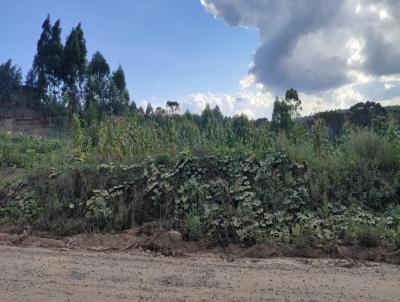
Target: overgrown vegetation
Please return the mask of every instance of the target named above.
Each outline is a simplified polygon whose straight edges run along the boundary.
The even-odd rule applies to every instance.
[[[212,244],[224,245],[235,242],[247,245],[271,240],[305,246],[318,242],[348,244],[363,247],[399,247],[400,212],[399,201],[400,187],[399,126],[388,121],[383,127],[358,128],[348,123],[339,136],[329,134],[322,119],[316,119],[313,128],[295,121],[289,129],[273,129],[267,121],[259,125],[243,116],[223,117],[218,110],[207,107],[201,115],[175,115],[159,112],[144,116],[137,113],[88,124],[74,116],[71,139],[48,139],[19,135],[4,134],[0,136],[0,153],[3,173],[17,176],[1,182],[0,193],[0,218],[3,223],[11,223],[64,235],[82,232],[116,232],[145,223],[152,222],[179,230],[187,240],[206,240]]]

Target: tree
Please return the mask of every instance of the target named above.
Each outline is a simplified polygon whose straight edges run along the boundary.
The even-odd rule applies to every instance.
[[[278,96],[274,103],[272,118],[272,128],[277,131],[282,130],[286,132],[290,131],[294,125],[293,118],[298,117],[298,112],[301,108],[301,101],[296,90],[292,88],[287,90],[285,95],[285,99],[279,100]]]
[[[61,25],[60,20],[57,20],[53,26],[51,25],[50,16],[48,15],[42,26],[42,32],[37,44],[37,52],[34,59],[32,73],[29,78],[36,81],[35,85],[39,92],[41,99],[47,104],[50,98],[58,94],[60,91],[59,87],[62,80],[62,68],[64,51],[61,39]]]
[[[213,114],[216,119],[220,121],[224,120],[223,119],[223,115],[218,105],[216,105],[213,110]]]
[[[87,79],[85,85],[85,110],[87,111],[92,105],[98,110],[100,114],[110,111],[109,101],[110,77],[110,68],[107,62],[103,56],[100,52],[96,52],[93,56],[92,59],[88,65],[87,71],[88,71]]]
[[[285,92],[285,101],[289,109],[291,117],[293,118],[299,116],[299,110],[301,110],[301,103],[302,105],[300,98],[299,98],[297,90],[291,88]]]
[[[206,139],[213,142],[220,144],[224,143],[228,137],[227,127],[224,127],[223,122],[218,120],[214,115],[213,111],[208,104],[207,104],[201,115],[200,122],[200,128],[202,129]]]
[[[233,134],[234,134],[235,140],[236,142],[247,143],[245,142],[251,139],[251,134],[253,126],[252,125],[247,116],[243,115],[237,115],[232,118],[232,123],[231,125]]]
[[[160,107],[156,107],[156,109],[154,113],[156,116],[165,116],[167,112],[166,111],[165,109]]]
[[[78,112],[80,104],[80,99],[82,94],[82,85],[84,81],[86,73],[86,57],[87,53],[86,42],[84,38],[84,34],[80,22],[77,27],[73,29],[67,38],[64,50],[63,76],[66,87],[68,99],[67,100],[71,119],[74,113]]]
[[[152,105],[149,103],[146,108],[145,112],[145,116],[148,118],[152,117],[154,115],[154,111]]]
[[[9,60],[4,63],[0,65],[0,105],[1,107],[9,105],[14,105],[17,100],[18,92],[20,89],[22,81],[22,73],[20,68],[12,64],[12,60]]]
[[[372,126],[373,122],[378,119],[382,120],[386,120],[388,113],[382,105],[378,103],[368,101],[364,103],[361,102],[351,107],[348,114],[349,120],[353,124],[362,127],[368,127]]]
[[[326,111],[328,112],[324,112],[318,113],[318,117],[322,118],[325,122],[326,123],[326,127],[329,133],[330,134],[337,137],[341,135],[340,134],[342,130],[345,123],[345,115],[343,112],[337,111]]]
[[[36,98],[39,100],[40,106],[35,102],[33,108],[37,109],[41,107],[44,116],[44,120],[47,121],[47,115],[59,114],[59,110],[64,106],[60,104],[61,98],[61,86],[63,78],[63,62],[64,52],[63,45],[61,41],[61,23],[58,19],[52,27],[49,14],[42,25],[42,32],[37,44],[37,51],[34,58],[33,65],[27,76],[26,83],[31,89],[35,91]]]
[[[298,93],[295,89],[291,88],[290,89],[286,91],[285,96],[285,101],[289,102],[293,102],[293,107],[294,105],[297,109],[301,104],[301,101],[298,95]]]
[[[274,103],[272,117],[272,128],[276,131],[288,131],[292,128],[293,124],[293,122],[291,116],[290,108],[286,101],[284,100],[280,101],[278,97],[277,97]]]
[[[201,118],[201,128],[206,128],[207,126],[211,126],[213,123],[214,117],[213,112],[211,109],[209,104],[206,104],[206,106],[204,110],[202,111]]]
[[[85,111],[89,110],[90,106],[94,105],[97,109],[99,114],[101,115],[109,110],[109,78],[100,78],[96,76],[88,76],[85,86]]]
[[[131,102],[129,105],[129,109],[131,113],[136,112],[137,112],[138,108],[137,110],[137,106],[136,104],[132,99]]]
[[[109,76],[110,72],[110,68],[109,65],[103,55],[98,51],[96,52],[95,52],[89,64],[88,65],[88,74],[91,76],[97,76],[97,77],[102,79]]]
[[[50,50],[50,46],[52,38],[52,28],[49,14],[42,25],[42,32],[40,37],[37,43],[37,51],[35,57],[34,56],[33,69],[34,77],[31,79],[35,78],[37,88],[39,93],[39,97],[43,100],[43,106],[45,106],[49,83],[48,75],[49,73],[48,68],[50,60],[49,56],[51,52]]]
[[[123,69],[120,65],[117,70],[113,73],[110,82],[109,91],[110,105],[112,114],[120,115],[128,109],[129,103],[129,98],[130,100],[128,89],[127,91],[126,85],[125,74]]]
[[[258,128],[262,127],[263,126],[268,125],[268,121],[269,122],[267,118],[259,118],[255,120],[254,123],[255,127]]]
[[[126,83],[125,74],[121,64],[113,74],[112,78],[118,90],[122,92],[122,91],[126,90]]]
[[[179,102],[175,101],[167,101],[166,104],[166,106],[168,110],[171,114],[175,114],[179,112],[181,109]]]
[[[49,54],[47,66],[47,71],[49,79],[53,94],[58,93],[60,84],[62,80],[63,72],[63,65],[64,49],[63,45],[61,41],[61,32],[62,32],[60,20],[58,19],[53,26],[51,30],[51,37],[48,48],[49,48]]]

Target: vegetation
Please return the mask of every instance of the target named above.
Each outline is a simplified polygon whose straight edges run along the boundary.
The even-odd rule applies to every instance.
[[[328,133],[323,119],[315,119],[313,128],[291,119],[292,126],[287,129],[273,129],[267,121],[258,125],[244,116],[224,117],[218,110],[207,107],[201,115],[186,113],[182,115],[170,114],[160,109],[143,115],[135,112],[118,118],[111,117],[100,120],[81,120],[77,114],[73,117],[71,139],[48,139],[19,135],[3,134],[0,138],[0,155],[4,177],[0,189],[0,218],[3,223],[11,223],[64,235],[90,231],[115,232],[148,222],[156,222],[179,230],[188,240],[207,240],[213,244],[226,244],[236,242],[248,245],[269,240],[306,246],[316,242],[349,244],[365,247],[399,246],[400,210],[399,204],[400,182],[400,126],[389,122],[381,127],[359,128],[348,123],[339,137]]]
[[[298,118],[302,103],[296,90],[290,88],[282,100],[276,99],[271,123],[265,119],[251,121],[246,116],[224,117],[219,109],[207,106],[201,114],[179,114],[179,102],[167,101],[167,110],[160,107],[137,108],[130,99],[122,66],[113,72],[101,52],[96,52],[88,64],[83,30],[80,24],[72,30],[63,46],[59,21],[52,25],[48,16],[43,25],[32,70],[28,73],[27,84],[34,101],[30,106],[43,113],[46,120],[50,116],[66,118],[69,135],[65,138],[43,138],[8,133],[0,134],[0,223],[9,223],[63,235],[84,232],[114,232],[151,222],[179,230],[187,240],[206,240],[212,244],[226,245],[233,242],[249,245],[260,242],[273,241],[308,246],[315,242],[349,244],[364,247],[389,246],[397,249],[400,244],[400,125],[397,119],[378,104],[370,102],[357,104],[348,111],[322,113],[307,119]],[[22,72],[9,61],[0,66],[0,104],[17,104]]]

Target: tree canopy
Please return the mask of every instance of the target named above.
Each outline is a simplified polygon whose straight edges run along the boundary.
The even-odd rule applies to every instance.
[[[17,93],[21,86],[22,80],[22,74],[21,69],[14,65],[13,65],[11,60],[8,61],[0,65],[0,106],[4,106],[14,104],[17,100]]]

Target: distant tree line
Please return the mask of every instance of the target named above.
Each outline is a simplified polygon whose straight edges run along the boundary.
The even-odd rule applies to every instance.
[[[316,119],[320,119],[324,120],[328,132],[332,135],[338,137],[341,133],[343,129],[347,124],[362,128],[385,127],[387,126],[389,121],[393,121],[397,124],[400,120],[400,115],[396,114],[396,112],[400,112],[398,107],[386,108],[380,104],[375,102],[368,101],[366,102],[360,102],[345,110],[340,110],[321,112],[310,117],[306,117],[301,120],[305,121],[307,125],[313,125]]]

